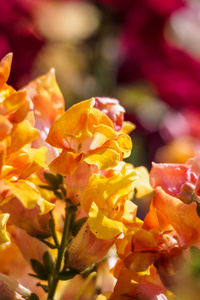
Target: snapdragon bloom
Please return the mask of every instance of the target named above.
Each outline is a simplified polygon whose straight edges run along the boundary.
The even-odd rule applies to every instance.
[[[121,159],[129,157],[132,145],[130,137],[126,134],[116,132],[112,121],[106,114],[95,108],[95,99],[91,97],[91,99],[78,103],[73,106],[68,110],[57,120],[53,124],[47,137],[46,142],[55,147],[62,149],[62,151],[58,157],[49,165],[50,170],[55,173],[60,173],[61,175],[68,176],[74,173],[80,163],[85,162],[90,165],[97,165],[98,170],[104,170],[115,167]]]
[[[55,206],[42,197],[35,184],[29,179],[30,175],[42,169],[47,167],[45,162],[46,148],[43,147],[36,149],[31,148],[31,143],[40,136],[40,131],[34,127],[35,123],[34,115],[31,111],[31,101],[27,96],[27,92],[23,90],[16,91],[6,83],[9,76],[12,58],[12,54],[9,54],[0,61],[0,93],[1,97],[0,104],[0,178],[0,206],[2,212],[9,213],[11,222],[33,233],[35,228],[37,233],[44,233],[48,228],[47,224],[50,216],[47,213]],[[42,213],[43,217],[39,214]],[[43,224],[41,226],[41,220]]]
[[[123,260],[124,266],[133,272],[142,272],[148,269],[151,265],[155,266],[162,282],[166,288],[174,292],[180,289],[181,284],[186,281],[185,275],[183,269],[187,261],[191,257],[190,249],[191,245],[199,248],[200,238],[200,233],[198,229],[200,226],[200,219],[198,214],[199,196],[199,155],[189,160],[186,164],[154,164],[150,174],[150,182],[155,190],[155,192],[149,211],[144,220],[142,228],[133,234],[129,247],[129,251]]]

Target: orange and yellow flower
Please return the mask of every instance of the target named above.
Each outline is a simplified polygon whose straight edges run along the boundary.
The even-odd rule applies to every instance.
[[[46,148],[35,149],[31,148],[31,143],[40,136],[40,131],[34,127],[35,123],[34,115],[31,111],[31,101],[27,96],[26,91],[16,91],[10,86],[6,82],[8,78],[12,59],[12,55],[8,54],[0,63],[0,121],[1,125],[0,136],[0,207],[2,211],[9,213],[9,204],[6,209],[7,203],[13,199],[19,200],[25,209],[33,209],[37,204],[39,208],[36,212],[45,214],[52,209],[54,205],[43,199],[35,184],[28,179],[31,174],[43,168],[47,167],[45,163]],[[20,210],[15,210],[14,216],[16,217]]]
[[[52,146],[62,149],[61,154],[48,166],[53,173],[60,173],[61,175],[68,176],[74,173],[81,162],[85,162],[90,165],[97,165],[98,170],[104,170],[115,167],[122,159],[129,156],[132,146],[131,139],[127,134],[114,131],[114,125],[111,119],[106,114],[95,108],[95,99],[91,97],[91,99],[81,102],[73,106],[60,117],[59,119],[55,121],[50,130],[46,140]]]

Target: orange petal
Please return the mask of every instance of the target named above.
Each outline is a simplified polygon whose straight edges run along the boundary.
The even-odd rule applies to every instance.
[[[12,55],[13,57],[12,53],[7,54],[1,61],[0,64],[0,88],[6,83],[8,79],[10,74],[10,70],[12,61]]]
[[[58,173],[64,176],[68,176],[73,174],[77,167],[81,159],[81,155],[74,154],[73,152],[69,152],[65,150],[63,150],[59,156],[53,161],[50,163],[49,168],[52,173]]]

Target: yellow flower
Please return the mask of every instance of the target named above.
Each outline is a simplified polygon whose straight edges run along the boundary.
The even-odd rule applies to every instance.
[[[6,82],[9,76],[10,68],[13,55],[9,54],[0,62],[0,142],[0,205],[3,211],[3,205],[13,199],[21,202],[26,209],[33,209],[36,205],[40,205],[40,212],[45,214],[51,210],[54,205],[48,202],[42,198],[34,183],[27,179],[31,174],[41,169],[41,168],[46,168],[45,160],[46,150],[45,146],[39,149],[31,149],[31,143],[40,136],[40,131],[34,127],[35,120],[34,119],[33,112],[30,111],[32,103],[25,91],[20,90],[16,91],[10,86]]]
[[[116,169],[112,171],[104,172],[104,175],[98,174],[92,174],[89,181],[88,185],[85,189],[81,198],[81,206],[83,210],[89,214],[88,223],[92,232],[100,239],[109,239],[115,237],[121,233],[126,231],[130,227],[132,228],[140,226],[140,221],[136,218],[137,206],[131,201],[130,201],[134,187],[135,182],[138,177],[137,172],[128,164],[121,162]]]
[[[62,149],[61,154],[48,166],[52,172],[59,173],[65,176],[73,174],[80,163],[84,161],[90,165],[96,164],[99,170],[104,170],[115,167],[122,159],[129,156],[132,146],[131,140],[128,134],[116,132],[112,121],[107,115],[94,107],[96,99],[92,98],[91,99],[81,102],[73,106],[67,111],[57,120],[54,123],[51,128],[46,140],[52,146]]]

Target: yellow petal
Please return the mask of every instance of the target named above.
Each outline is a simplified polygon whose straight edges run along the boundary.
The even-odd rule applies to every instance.
[[[14,195],[17,197],[26,208],[32,208],[39,202],[37,201],[41,201],[41,196],[35,185],[29,181],[23,180],[11,181],[5,180],[5,184],[10,187],[13,194]],[[1,204],[1,205],[4,204],[4,200]]]
[[[101,133],[102,135],[106,136],[107,139],[113,139],[117,137],[118,133],[112,128],[106,125],[102,124],[97,124],[99,125],[94,125],[95,132]]]
[[[153,191],[153,189],[150,184],[149,181],[149,173],[147,169],[145,167],[141,166],[134,169],[136,170],[139,175],[135,182],[135,187],[137,190],[136,198],[141,198],[149,194]]]
[[[100,239],[109,239],[113,238],[117,236],[121,233],[123,232],[123,223],[122,223],[118,221],[112,220],[108,218],[98,209],[97,205],[93,202],[90,209],[89,214],[88,224],[89,224],[91,230],[96,237]]]
[[[120,129],[120,133],[124,133],[128,134],[136,128],[136,126],[132,123],[128,121],[124,121],[123,124],[123,126],[121,130]]]
[[[38,78],[31,82],[24,88],[27,93],[27,95],[32,101],[34,105],[34,111],[37,116],[43,119],[48,119],[51,124],[60,116],[64,113],[64,99],[56,81],[55,74],[55,70],[51,69],[48,73]]]
[[[5,213],[7,214],[0,214],[0,244],[2,244],[10,241],[6,231],[6,224],[8,220],[9,216],[9,214]]]
[[[130,136],[129,136],[126,134],[119,134],[116,140],[119,148],[123,153],[123,158],[126,158],[130,156],[132,148],[132,142]]]
[[[40,214],[42,215],[47,213],[52,210],[55,206],[56,205],[52,203],[48,201],[47,201],[41,197],[40,197],[38,201],[37,202],[38,205],[40,206],[41,212]]]
[[[63,114],[59,119],[54,122],[51,128],[47,137],[46,142],[55,147],[60,148],[65,148],[65,142],[64,142],[67,134],[73,134],[77,135],[79,133],[84,129],[87,124],[83,124],[85,123],[85,118],[89,112],[92,107],[94,106],[95,101],[92,97],[91,99],[84,101],[81,102],[74,105]]]
[[[31,143],[34,140],[38,137],[40,136],[40,131],[31,126],[29,122],[26,120],[24,120],[24,121],[18,124],[15,124],[11,133],[11,144],[8,148],[7,150],[8,154],[18,151],[21,148],[27,144]]]
[[[123,202],[124,197],[128,195],[132,191],[133,187],[134,181],[137,177],[137,173],[133,170],[127,170],[127,174],[114,174],[113,176],[109,177],[102,176],[98,174],[92,174],[88,185],[85,190],[81,198],[81,207],[87,212],[88,212],[93,201],[94,201],[101,210],[107,210],[107,213],[109,213],[108,210],[109,208],[110,213],[114,213],[113,209],[116,202],[121,200]]]
[[[99,170],[104,170],[108,169],[113,168],[117,165],[120,160],[120,154],[114,150],[113,149],[105,148],[100,148],[96,153],[88,155],[84,160],[84,161],[90,165],[94,164],[97,165]]]
[[[63,150],[59,156],[53,161],[51,163],[49,166],[50,171],[55,174],[58,173],[64,176],[68,176],[74,173],[81,159],[81,155],[74,154],[73,152],[69,152],[65,150]]]
[[[20,172],[20,176],[19,177],[20,179],[24,179],[28,177],[33,173],[37,171],[42,168],[47,168],[47,166],[45,163],[45,161],[47,149],[46,147],[42,147],[38,149],[34,149],[27,146],[28,147],[24,147],[24,151],[26,151],[28,156],[30,157],[31,162],[30,166],[27,166],[23,172]]]
[[[11,131],[13,126],[9,121],[8,119],[1,115],[0,116],[0,140],[1,140],[5,138],[9,135]]]
[[[1,61],[0,64],[0,88],[6,83],[10,74],[10,70],[12,61],[12,55],[13,57],[12,53],[7,54]]]
[[[2,174],[2,169],[4,165],[5,159],[6,147],[4,143],[0,142],[0,177]]]
[[[26,92],[20,90],[18,91],[17,91],[8,96],[3,102],[3,106],[5,110],[4,114],[5,113],[9,113],[13,111],[18,109],[25,104],[27,100],[26,99]]]

